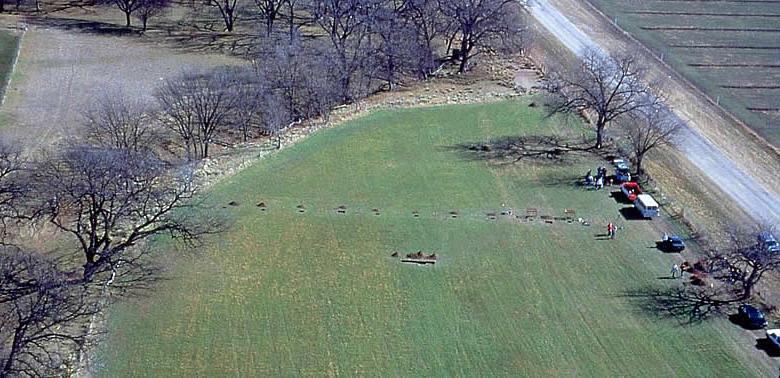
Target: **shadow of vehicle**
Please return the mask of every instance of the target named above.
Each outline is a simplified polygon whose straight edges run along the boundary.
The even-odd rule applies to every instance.
[[[756,331],[762,329],[762,327],[753,326],[749,323],[745,317],[737,313],[728,315],[729,321],[733,324],[738,326],[746,330]]]
[[[628,200],[628,199],[622,191],[618,190],[616,191],[611,191],[610,196],[611,197],[613,198],[616,203],[623,204],[632,204],[632,202]]]
[[[655,249],[656,249],[664,253],[681,253],[682,251],[673,248],[670,243],[662,241],[656,241],[655,244]],[[652,248],[654,247],[650,247],[648,248]]]
[[[773,357],[780,357],[780,348],[776,345],[769,339],[769,338],[766,337],[757,339],[756,344],[756,348],[765,352],[768,356]]]
[[[619,210],[619,211],[624,218],[624,219],[629,220],[648,220],[649,218],[644,218],[639,210],[632,206],[633,207],[624,207]]]

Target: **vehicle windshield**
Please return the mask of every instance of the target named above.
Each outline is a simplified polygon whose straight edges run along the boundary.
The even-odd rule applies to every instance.
[[[763,319],[763,314],[761,314],[758,310],[754,309],[748,309],[747,313],[749,318],[753,320],[758,320]]]

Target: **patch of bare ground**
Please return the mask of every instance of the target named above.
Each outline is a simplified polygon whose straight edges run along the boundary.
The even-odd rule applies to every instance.
[[[2,110],[12,125],[7,125],[9,132],[17,134],[20,139],[31,146],[47,144],[72,134],[80,122],[83,110],[92,100],[106,91],[121,90],[131,98],[152,99],[152,95],[162,78],[177,74],[187,67],[202,68],[230,64],[242,64],[241,60],[217,54],[201,54],[185,53],[159,47],[151,47],[124,37],[86,34],[53,28],[30,25],[22,41],[17,66],[9,85],[7,98]],[[7,24],[17,22],[14,18],[6,17],[1,20]]]

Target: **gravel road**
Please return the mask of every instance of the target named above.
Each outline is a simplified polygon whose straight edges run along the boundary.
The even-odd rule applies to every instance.
[[[676,109],[672,108],[672,112],[685,126],[680,136],[680,142],[677,148],[718,187],[757,221],[769,223],[780,226],[780,200],[775,194],[768,190],[753,177],[741,169],[712,143],[698,132],[693,124],[683,121]],[[588,50],[595,50],[609,56],[602,47],[575,25],[546,0],[529,0],[527,7],[532,16],[564,45],[576,55],[581,56]]]

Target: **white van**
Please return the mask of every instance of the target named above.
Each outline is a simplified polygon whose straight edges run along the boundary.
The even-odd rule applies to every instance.
[[[634,202],[635,208],[641,213],[643,217],[648,218],[656,217],[660,215],[660,209],[658,203],[648,194],[639,194]]]

